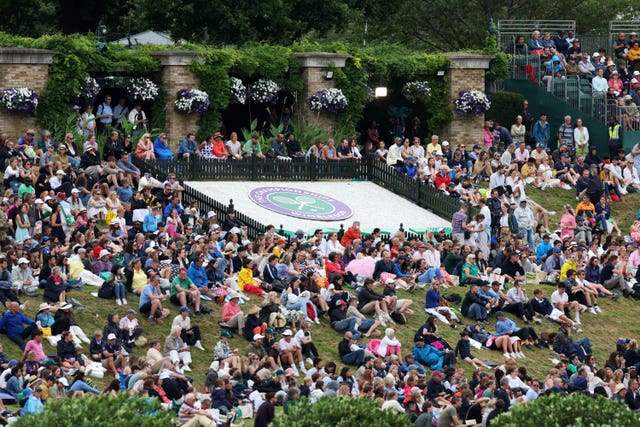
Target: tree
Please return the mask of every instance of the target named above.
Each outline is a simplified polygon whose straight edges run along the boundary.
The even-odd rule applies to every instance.
[[[273,427],[350,427],[354,426],[399,427],[408,427],[412,425],[407,416],[390,411],[381,411],[375,400],[362,397],[353,398],[347,397],[324,397],[312,404],[307,399],[303,399],[299,404],[290,406],[288,415],[276,418],[273,423]]]
[[[510,411],[499,416],[491,423],[492,427],[538,427],[542,425],[549,425],[548,420],[553,426],[574,427],[595,427],[605,425],[620,427],[630,427],[640,425],[640,417],[635,413],[630,411],[627,406],[604,398],[600,396],[592,397],[583,394],[575,393],[568,396],[563,396],[555,394],[539,398],[531,402],[512,406]]]
[[[115,396],[107,395],[87,396],[80,398],[73,398],[51,399],[47,402],[42,413],[22,417],[12,426],[19,427],[46,426],[59,426],[64,425],[78,427],[143,427],[172,426],[173,412],[164,410],[161,406],[159,400],[155,398],[136,398],[124,392]]]

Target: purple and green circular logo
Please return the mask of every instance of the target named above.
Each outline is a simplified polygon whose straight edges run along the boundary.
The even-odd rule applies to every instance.
[[[287,187],[270,186],[268,187],[259,187],[254,189],[250,192],[249,197],[252,201],[262,207],[284,215],[310,220],[333,221],[347,219],[353,215],[352,209],[342,202],[326,195],[306,190]]]

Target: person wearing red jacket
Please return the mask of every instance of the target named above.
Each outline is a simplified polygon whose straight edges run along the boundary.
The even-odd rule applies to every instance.
[[[340,242],[342,246],[346,246],[351,244],[356,239],[362,240],[360,228],[360,221],[354,221],[352,226],[347,229],[342,238]]]
[[[443,165],[435,177],[435,185],[437,189],[442,190],[446,190],[448,187],[451,180],[449,173],[449,169],[447,165]]]

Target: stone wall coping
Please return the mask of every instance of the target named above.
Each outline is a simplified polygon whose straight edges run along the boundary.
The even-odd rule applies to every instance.
[[[489,55],[474,54],[464,53],[455,53],[451,54],[447,54],[446,56],[450,61],[450,68],[461,69],[488,69],[490,62],[494,57]]]
[[[298,53],[294,55],[300,59],[300,63],[303,68],[324,68],[329,66],[333,66],[339,68],[345,68],[346,60],[352,56],[347,54],[343,54],[328,52],[307,52],[303,53]]]
[[[158,58],[162,66],[186,66],[191,65],[194,59],[198,56],[197,52],[192,51],[188,50],[163,50],[161,51],[156,51],[149,53],[154,57]]]
[[[51,64],[53,58],[58,52],[51,50],[27,48],[12,48],[0,48],[0,64],[43,64],[47,65]]]

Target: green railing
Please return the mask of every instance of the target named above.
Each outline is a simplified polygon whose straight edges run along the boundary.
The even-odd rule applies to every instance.
[[[237,161],[210,161],[202,160],[159,162],[147,162],[134,158],[134,163],[143,171],[148,170],[159,179],[164,180],[169,173],[175,173],[180,181],[296,181],[347,180],[370,181],[446,219],[450,218],[460,207],[459,201],[449,197],[429,185],[418,180],[413,180],[399,173],[393,168],[371,157],[367,157],[360,160],[326,161],[298,159],[287,161],[268,159],[245,159]],[[214,211],[221,222],[233,201],[226,205],[203,194],[186,184],[182,202],[198,201],[201,212]],[[249,237],[254,237],[266,231],[266,225],[254,220],[238,211],[236,217],[247,225]],[[404,231],[407,236],[413,235],[421,238],[420,233],[404,230],[401,221],[398,229]],[[470,218],[477,213],[477,209],[469,208]],[[430,228],[425,224],[425,229]]]

